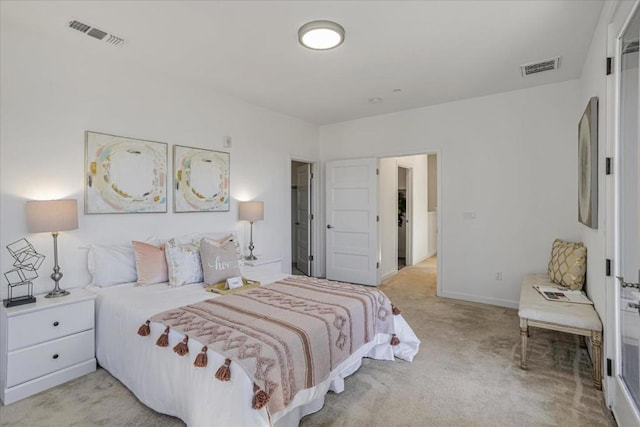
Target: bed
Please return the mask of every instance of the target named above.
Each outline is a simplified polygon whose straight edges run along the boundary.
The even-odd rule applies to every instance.
[[[255,410],[248,403],[255,392],[253,380],[241,369],[234,369],[230,381],[222,382],[215,379],[217,369],[225,363],[224,355],[208,349],[208,365],[204,368],[194,368],[193,357],[201,351],[203,344],[193,339],[187,342],[190,357],[178,357],[170,348],[183,340],[184,335],[172,329],[168,333],[169,349],[155,345],[156,337],[163,335],[164,325],[154,322],[150,323],[150,335],[154,339],[145,339],[136,333],[140,325],[161,312],[219,297],[215,294],[205,291],[201,282],[178,287],[170,287],[165,283],[137,287],[134,282],[107,287],[90,286],[86,288],[96,293],[96,348],[98,363],[131,390],[142,403],[159,412],[181,418],[189,426],[233,425],[254,426],[297,426],[301,418],[322,408],[327,391],[341,392],[344,388],[344,378],[359,369],[363,356],[390,361],[397,357],[410,362],[418,350],[420,342],[401,315],[393,316],[394,331],[401,343],[391,346],[389,333],[377,333],[373,339],[358,348],[330,372],[327,378],[312,387],[298,391],[285,408],[275,413],[270,413],[267,407]],[[261,282],[263,286],[284,279],[287,275],[254,267],[245,277]]]

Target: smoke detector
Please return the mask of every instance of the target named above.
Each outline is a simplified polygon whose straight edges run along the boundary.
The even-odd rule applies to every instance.
[[[119,46],[123,45],[125,42],[124,38],[117,36],[112,33],[107,32],[86,23],[73,19],[68,22],[68,27],[75,30],[101,41],[103,41],[112,45]]]
[[[559,68],[559,64],[560,56],[548,59],[531,63],[521,65],[522,75],[524,77],[531,75],[547,71],[557,70]]]

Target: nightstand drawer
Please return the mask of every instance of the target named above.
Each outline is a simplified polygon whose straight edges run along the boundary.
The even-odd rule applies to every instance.
[[[94,328],[94,300],[85,300],[76,303],[56,305],[40,311],[8,318],[8,351],[11,351],[62,337]]]
[[[7,387],[11,387],[93,358],[95,353],[94,342],[94,330],[84,332],[9,353],[7,371]]]

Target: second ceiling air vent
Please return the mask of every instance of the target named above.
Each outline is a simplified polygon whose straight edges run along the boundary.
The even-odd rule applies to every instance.
[[[68,27],[76,30],[87,35],[110,44],[118,46],[124,44],[125,40],[122,38],[110,33],[104,31],[86,23],[81,22],[77,20],[72,20],[68,22]]]
[[[547,71],[556,70],[559,68],[559,64],[560,56],[553,58],[535,62],[521,65],[521,68],[523,77]]]

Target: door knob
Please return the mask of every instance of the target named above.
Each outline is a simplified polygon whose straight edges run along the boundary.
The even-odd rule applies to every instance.
[[[332,225],[328,224],[327,227],[327,229],[331,229],[334,227]]]
[[[631,287],[632,288],[640,289],[640,284],[638,283],[625,282],[624,278],[620,276],[616,276],[617,279],[619,280],[622,287],[625,288]]]

